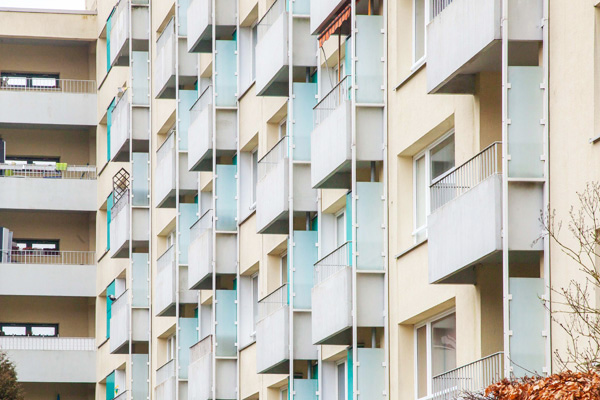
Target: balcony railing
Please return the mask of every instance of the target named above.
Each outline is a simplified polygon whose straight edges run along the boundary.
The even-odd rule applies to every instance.
[[[262,39],[272,25],[276,22],[279,17],[286,9],[286,1],[282,0],[276,0],[267,11],[263,17],[258,23],[257,27],[257,31],[258,41]]]
[[[488,386],[503,379],[504,363],[503,352],[498,352],[474,362],[433,377],[432,386],[433,394],[431,400],[452,400],[457,399],[466,392],[477,392],[483,390]]]
[[[315,264],[314,275],[314,284],[317,285],[336,273],[351,265],[351,242],[347,242],[342,245],[327,255],[322,258]]]
[[[269,172],[283,160],[288,157],[289,153],[288,140],[288,136],[284,136],[284,137],[280,139],[278,143],[265,154],[258,162],[258,181],[263,180],[267,176]]]
[[[345,101],[350,99],[349,92],[351,81],[350,75],[346,75],[342,80],[333,87],[316,105],[313,109],[314,113],[314,128],[322,122]]]
[[[0,164],[0,177],[19,178],[36,178],[59,179],[72,179],[95,180],[97,176],[96,167],[88,165],[87,166],[67,165],[62,170],[59,166],[53,165],[14,164]]]
[[[156,375],[156,380],[158,385],[159,385],[165,382],[170,379],[175,377],[175,360],[170,360],[158,369],[157,368]]]
[[[213,99],[213,85],[208,85],[200,95],[196,101],[193,105],[190,111],[191,116],[190,119],[193,120],[195,119],[195,116],[202,112],[208,105],[212,103]]]
[[[26,336],[0,336],[0,350],[31,350],[54,351],[95,351],[96,347],[95,342],[95,338],[44,337]]]
[[[212,208],[203,214],[190,228],[190,241],[192,242],[199,237],[208,229],[212,228],[213,212]]]
[[[431,15],[431,19],[435,18],[438,15],[454,0],[431,0],[430,7]]]
[[[126,390],[124,390],[114,397],[113,400],[126,400],[128,397],[128,391]]]
[[[286,283],[262,299],[258,303],[258,321],[262,320],[274,313],[283,307],[288,304],[288,284]]]
[[[431,212],[442,206],[452,200],[460,196],[492,175],[501,173],[502,149],[502,142],[494,142],[478,154],[460,166],[448,172],[430,186],[431,208]]]
[[[158,258],[157,263],[157,272],[161,272],[162,271],[166,268],[170,269],[173,264],[175,261],[175,245],[172,245]]]
[[[0,259],[4,258],[8,263],[25,264],[42,264],[65,265],[95,265],[95,251],[60,251],[48,249],[39,249],[37,250],[0,250],[1,253],[8,257],[0,257]]]
[[[60,79],[42,77],[38,78],[26,77],[2,77],[0,80],[0,90],[17,91],[53,92],[84,94],[91,94],[96,93],[96,80],[82,80]]]

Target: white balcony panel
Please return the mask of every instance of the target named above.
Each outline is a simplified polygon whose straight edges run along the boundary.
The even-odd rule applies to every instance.
[[[211,334],[190,348],[190,364],[188,368],[188,379],[189,383],[188,400],[207,400],[212,399],[212,357],[212,336]]]
[[[286,303],[276,311],[267,316],[258,322],[256,326],[257,353],[257,371],[259,374],[264,373],[287,373],[289,369],[289,307]]]
[[[156,315],[161,316],[175,316],[176,298],[176,284],[178,278],[179,280],[179,300],[181,304],[192,304],[197,303],[197,293],[188,289],[188,270],[187,266],[179,266],[179,275],[177,276],[177,267],[175,257],[175,246],[171,246],[157,261],[157,268],[158,272],[157,281],[158,282],[155,294],[155,307]]]
[[[347,344],[352,335],[347,332],[352,326],[352,317],[351,313],[352,303],[352,272],[350,267],[344,267],[321,281],[314,286],[312,290],[312,341],[316,344]]]
[[[6,352],[10,360],[15,364],[18,377],[20,382],[78,383],[96,383],[96,351],[95,338],[69,338],[47,337],[0,337],[0,348]]]
[[[110,61],[112,66],[124,66],[129,65],[130,16],[130,2],[127,0],[120,0],[118,4],[115,12],[111,18],[112,23],[110,34]],[[131,38],[133,51],[148,51],[149,35],[148,19],[149,7],[145,6],[135,6],[135,4],[131,4]]]
[[[175,394],[176,390],[177,381],[175,367],[175,360],[171,360],[156,371],[156,379],[157,385],[155,388],[155,396],[156,400],[175,400],[176,398]]]
[[[322,121],[316,126],[311,134],[311,183],[313,188],[324,188],[347,187],[350,168],[352,135],[351,130],[351,101],[345,100],[336,108]]]
[[[11,296],[59,296],[82,297],[95,297],[96,265],[64,265],[48,263],[40,264],[16,263],[0,263],[0,295]],[[93,260],[95,253],[91,252],[90,258]]]
[[[97,207],[97,181],[93,179],[65,179],[0,176],[0,209],[25,210],[64,211],[95,211]],[[0,99],[4,96],[0,92]]]
[[[328,23],[335,14],[335,12],[340,10],[345,3],[343,0],[310,0],[310,31],[312,34],[316,34],[322,31],[327,23]]]
[[[441,11],[427,26],[427,86],[429,92],[452,93],[474,93],[474,75],[482,71],[499,71],[501,67],[501,25],[502,1],[454,0]],[[531,1],[509,0],[509,40],[513,41],[510,48],[509,58],[519,65],[537,65],[538,59],[537,42],[542,40],[542,0]]]
[[[129,197],[126,193],[113,207],[111,211],[110,238],[110,254],[111,258],[125,258],[129,257],[130,234],[130,216],[133,210],[133,218],[131,226],[133,226],[133,248],[147,248],[149,239],[149,220],[148,216],[149,210],[142,208],[135,208],[131,209],[129,206]]]
[[[187,12],[188,27],[187,40],[187,48],[189,52],[210,52],[212,47],[212,6],[213,0],[192,0],[189,5]],[[236,14],[237,2],[234,0],[215,0],[216,32],[217,38],[226,37],[231,36],[236,27]]]
[[[129,331],[131,326],[133,343],[147,343],[149,340],[149,311],[145,308],[135,308],[130,311],[130,306],[129,291],[125,291],[112,303],[110,329],[110,350],[111,354],[127,354],[129,351]]]
[[[95,81],[70,81],[75,86],[72,90],[80,92],[51,91],[5,90],[0,89],[0,121],[7,125],[16,124],[34,127],[91,127],[97,125],[97,111],[95,87]]]
[[[117,103],[113,112],[113,122],[111,126],[110,136],[111,148],[111,160],[116,161],[129,161],[129,142],[130,136],[129,131],[130,125],[132,128],[132,134],[133,140],[132,144],[133,152],[148,152],[149,138],[149,109],[137,107],[131,108],[131,104],[128,98],[129,91],[126,91]]]
[[[175,134],[171,134],[157,151],[157,166],[155,170],[156,176],[155,194],[157,207],[175,207],[176,181],[176,164],[177,158],[175,146]],[[197,174],[193,172],[188,172],[188,153],[179,153],[179,187],[180,195],[192,194],[198,190]]]

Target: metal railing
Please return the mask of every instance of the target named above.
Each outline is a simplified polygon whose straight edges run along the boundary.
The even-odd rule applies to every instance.
[[[286,8],[286,0],[276,0],[267,11],[263,17],[259,20],[257,27],[257,40],[261,41],[270,28],[277,20],[281,14],[285,12]]]
[[[314,284],[317,285],[336,273],[346,268],[349,268],[351,264],[351,242],[347,242],[342,245],[319,260],[314,266]]]
[[[210,209],[204,213],[190,228],[190,241],[192,242],[202,235],[207,229],[212,229],[213,211],[214,210]]]
[[[435,18],[438,15],[454,0],[431,0],[430,7],[431,15],[431,19]]]
[[[55,92],[63,93],[90,94],[96,93],[96,80],[83,80],[59,79],[48,77],[30,77],[6,76],[0,78],[0,90],[13,91]]]
[[[0,250],[3,256],[0,259],[4,259],[6,263],[23,264],[40,264],[63,265],[95,265],[95,251],[60,251],[48,249],[37,249],[35,250]]]
[[[56,351],[96,351],[95,338],[48,337],[38,336],[0,336],[0,350],[33,350]]]
[[[0,165],[0,178],[8,177],[9,178],[36,178],[59,179],[72,179],[95,180],[97,177],[96,167],[88,165],[84,166],[71,165],[67,165],[65,169],[57,169],[56,165],[15,164],[14,164],[5,163]]]
[[[288,284],[286,283],[281,286],[258,302],[258,317],[257,322],[262,320],[274,313],[283,307],[288,304]]]
[[[345,101],[349,100],[349,91],[351,83],[350,75],[347,75],[339,81],[313,108],[314,127],[316,127],[322,122]]]
[[[157,386],[165,382],[170,379],[173,379],[175,376],[175,359],[169,361],[159,368],[156,372],[156,376]]]
[[[276,167],[279,163],[288,158],[289,154],[289,149],[288,142],[289,144],[288,136],[284,136],[258,161],[258,182],[264,179],[272,169]]]
[[[494,142],[482,151],[466,162],[443,175],[430,186],[431,212],[442,206],[452,200],[460,196],[492,175],[501,173],[502,155],[502,142]]]
[[[503,352],[498,352],[474,362],[433,377],[432,384],[433,394],[431,400],[453,400],[458,398],[466,392],[477,392],[482,390],[490,385],[503,379],[504,363]]]

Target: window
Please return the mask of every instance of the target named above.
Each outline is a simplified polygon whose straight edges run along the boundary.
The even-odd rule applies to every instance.
[[[345,360],[336,365],[336,382],[337,380],[336,389],[336,400],[346,400],[347,376],[346,372],[347,372],[346,364]]]
[[[336,226],[335,233],[335,237],[336,249],[343,245],[346,241],[346,224],[345,209],[335,215],[335,222]]]
[[[250,208],[254,209],[256,205],[257,182],[258,180],[258,148],[256,148],[252,153],[252,160],[251,164],[252,174],[252,207]]]
[[[54,166],[60,161],[60,157],[33,157],[11,156],[6,156],[6,162],[10,164],[21,165],[31,165],[50,166]]]
[[[5,87],[46,89],[55,89],[59,87],[58,74],[40,74],[18,73],[1,73],[1,86]]]
[[[287,136],[287,117],[286,117],[280,122],[279,127],[279,138],[280,140],[286,136]]]
[[[280,285],[285,285],[288,281],[288,261],[287,252],[286,252],[282,254],[280,262]]]
[[[252,276],[252,294],[253,314],[254,332],[256,329],[256,325],[258,321],[258,303],[259,299],[258,296],[259,296],[258,273]]]
[[[453,369],[456,368],[456,315],[453,311],[428,321],[415,328],[415,357],[416,363],[415,368],[416,372],[415,387],[417,400],[432,395],[432,379],[436,376]]]
[[[452,130],[435,142],[429,147],[414,158],[413,170],[414,194],[414,228],[413,235],[415,238],[415,243],[419,243],[426,238],[427,217],[430,212],[430,186],[445,176],[447,172],[451,171],[455,165],[455,154],[454,131]]]
[[[280,400],[288,400],[288,387],[286,386],[280,390]]]
[[[258,40],[258,20],[252,28],[252,76],[252,80],[253,82],[256,78],[256,47]]]
[[[425,58],[426,52],[426,25],[428,21],[427,16],[428,0],[413,0],[413,64],[418,64]]]
[[[176,339],[174,335],[167,338],[166,359],[167,363],[175,358],[176,350],[175,352],[176,346]]]
[[[49,240],[27,239],[13,239],[13,247],[16,246],[18,250],[52,250],[59,251],[59,240]]]
[[[43,336],[54,337],[58,336],[58,324],[43,324],[21,323],[0,323],[0,336]]]
[[[175,231],[173,231],[169,233],[166,238],[166,248],[167,250],[175,244]]]

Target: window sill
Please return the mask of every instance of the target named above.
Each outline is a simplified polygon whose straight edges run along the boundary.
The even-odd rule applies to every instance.
[[[426,64],[426,58],[423,58],[412,66],[410,73],[401,80],[394,89],[394,91],[396,91],[409,81],[417,74],[423,69]]]

